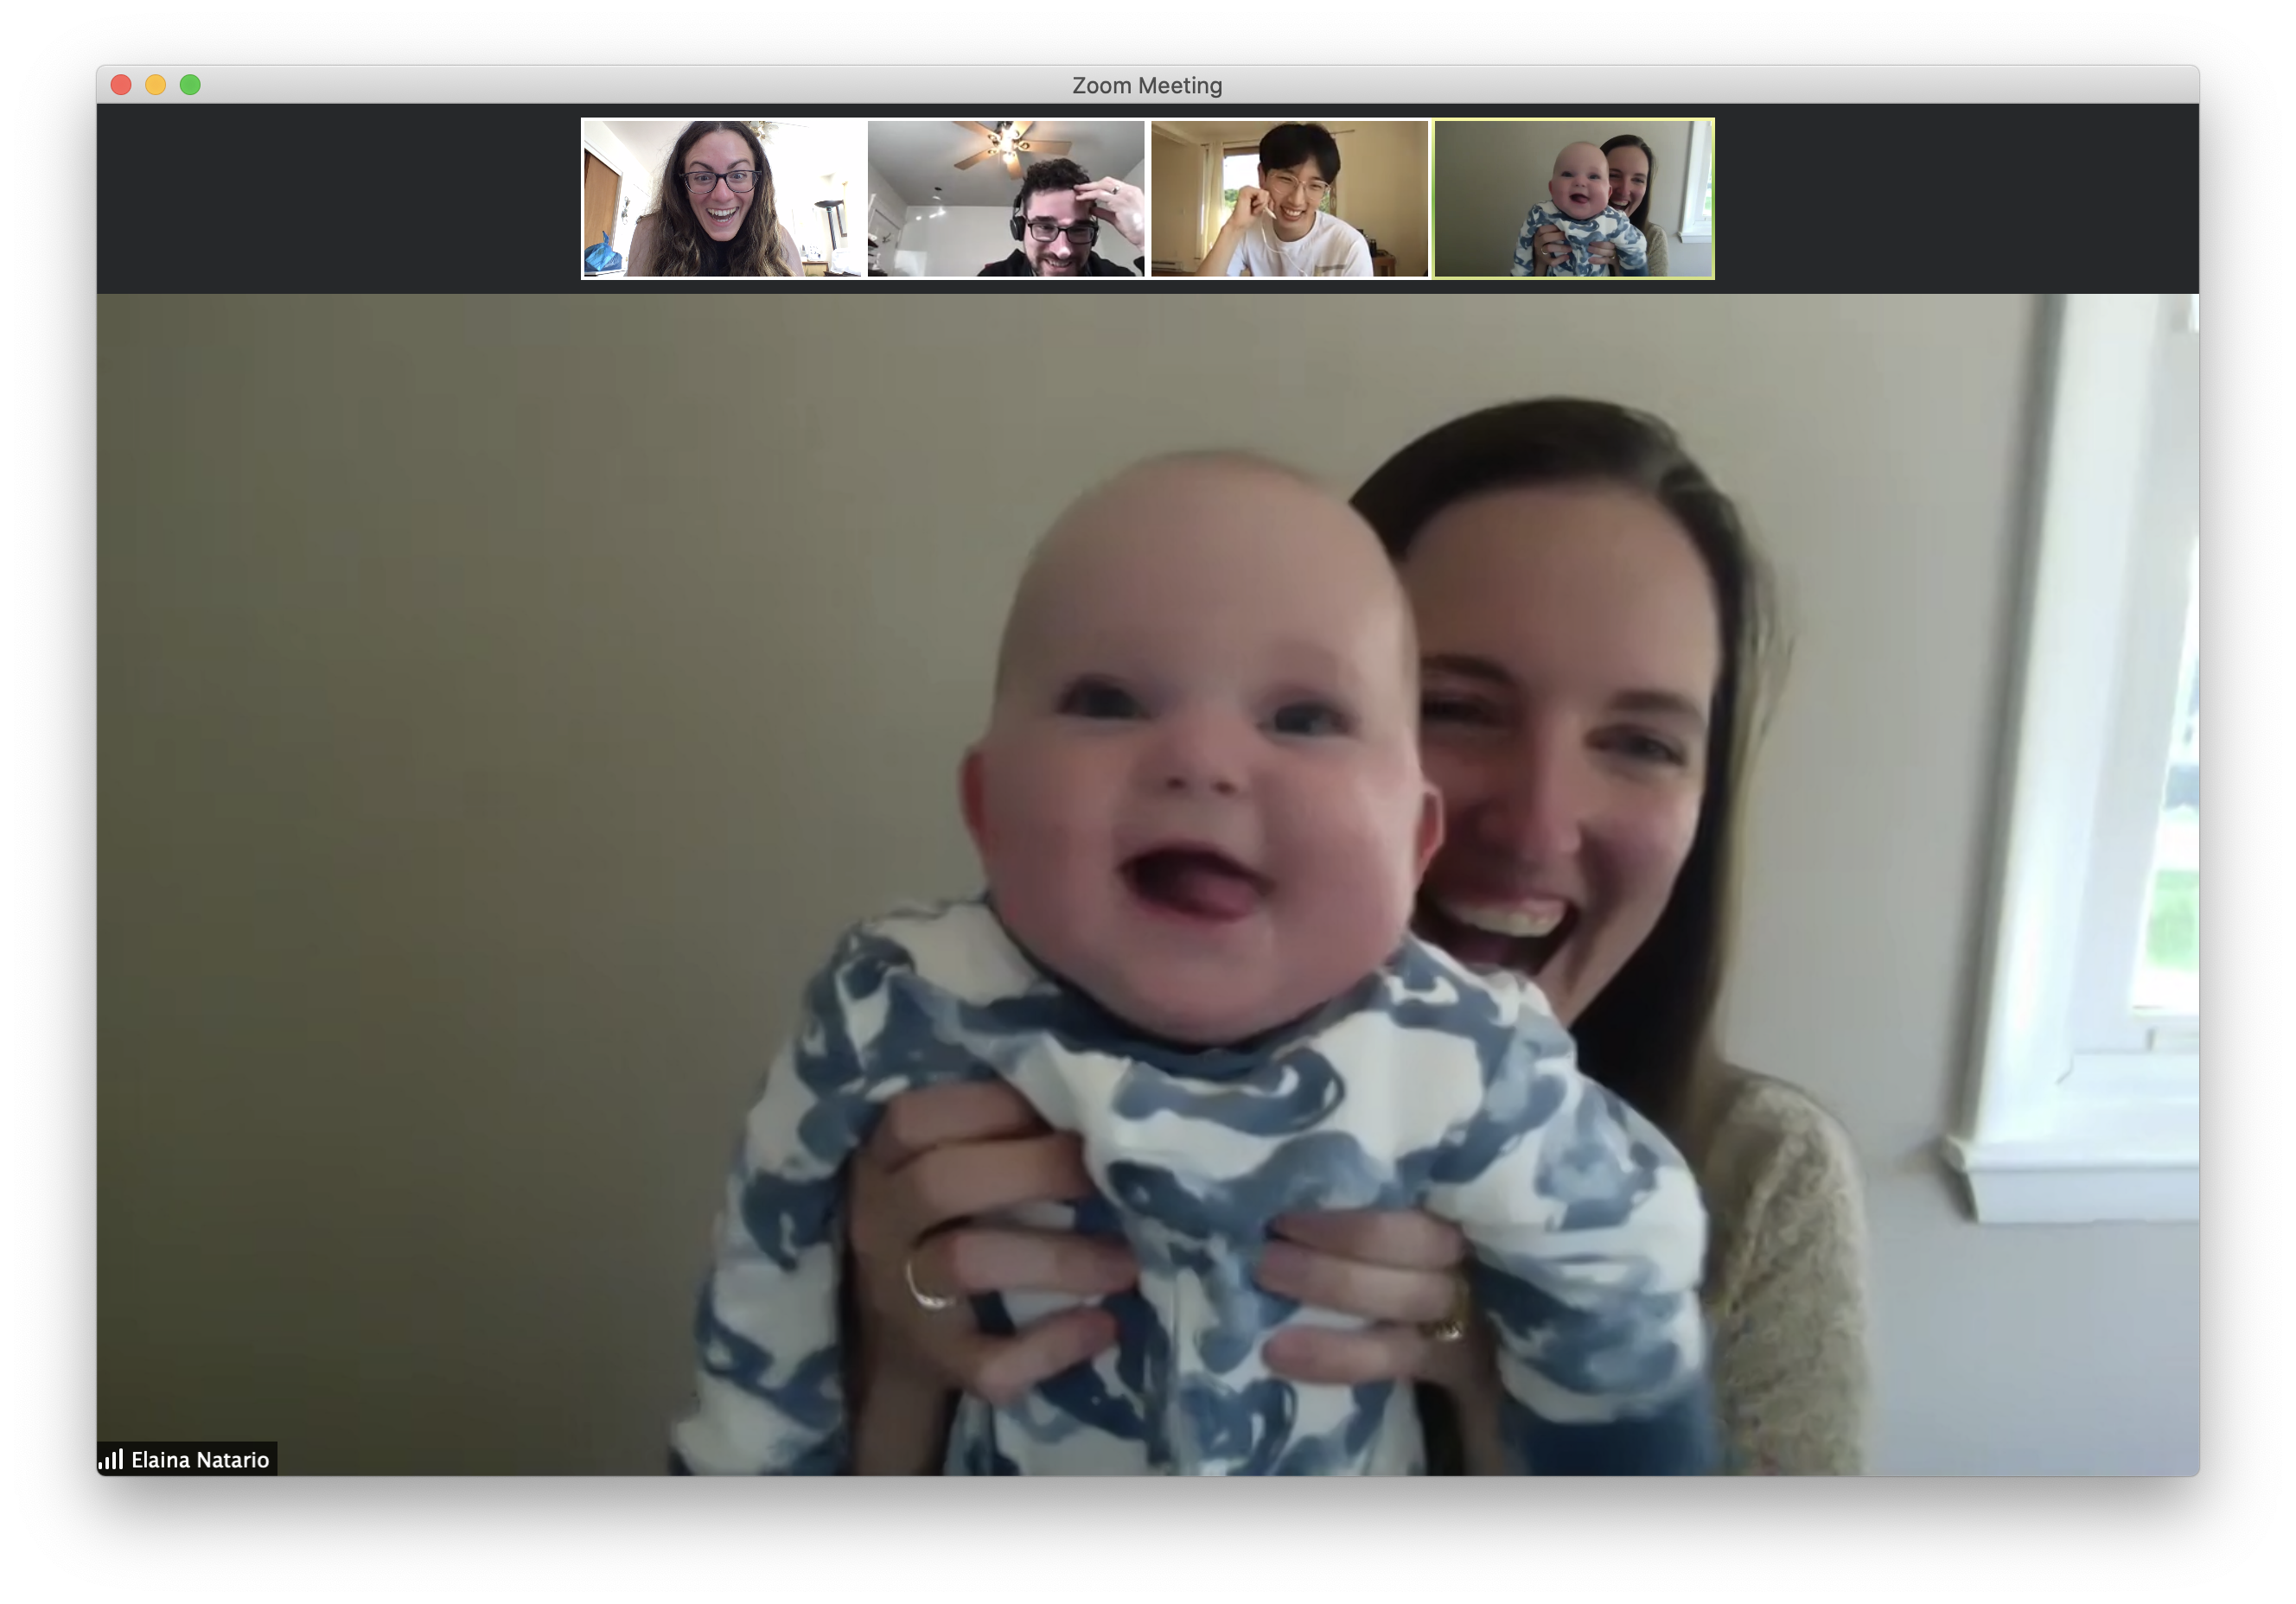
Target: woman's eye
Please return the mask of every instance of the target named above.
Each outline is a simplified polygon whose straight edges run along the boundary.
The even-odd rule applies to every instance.
[[[1486,724],[1494,722],[1490,711],[1485,704],[1474,699],[1453,696],[1429,695],[1422,698],[1421,716],[1423,724]]]
[[[1276,733],[1292,736],[1324,736],[1345,733],[1349,726],[1345,715],[1329,704],[1317,702],[1301,702],[1289,705],[1278,710],[1271,723]]]
[[[1063,715],[1090,719],[1116,720],[1139,717],[1144,710],[1138,700],[1122,687],[1107,682],[1087,681],[1072,685],[1062,694],[1058,709]]]
[[[1634,761],[1677,767],[1686,765],[1686,755],[1678,744],[1658,737],[1637,732],[1620,732],[1607,737],[1603,743],[1607,749]]]

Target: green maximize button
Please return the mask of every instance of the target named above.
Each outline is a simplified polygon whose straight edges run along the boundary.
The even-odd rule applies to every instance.
[[[195,74],[186,74],[180,78],[179,86],[181,92],[186,95],[196,95],[200,91],[201,80]]]

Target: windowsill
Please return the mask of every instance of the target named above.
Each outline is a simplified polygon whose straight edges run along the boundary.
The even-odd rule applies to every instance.
[[[1962,1127],[1943,1143],[1942,1158],[1964,1186],[1980,1225],[2198,1222],[2200,1212],[2199,1017],[2136,1008],[2150,878],[2160,860],[2163,768],[2158,739],[2170,729],[2183,634],[2149,599],[2174,595],[2189,578],[2189,511],[2197,507],[2197,348],[2175,322],[2177,297],[2053,297],[2038,333],[2049,355],[2049,398],[2031,447],[2038,478],[2020,642],[2021,692],[2011,717],[1987,932],[1988,962]]]
[[[1942,1143],[1944,1163],[1963,1179],[1977,1223],[1987,1225],[2165,1223],[2195,1223],[2200,1219],[2198,1057],[2136,1062],[2088,1059],[2059,1085],[2046,1108],[2013,1131],[1948,1137]]]
[[[1679,236],[1683,242],[1687,243],[1711,244],[1714,238],[1713,231],[1710,230],[1695,233],[1685,231]]]

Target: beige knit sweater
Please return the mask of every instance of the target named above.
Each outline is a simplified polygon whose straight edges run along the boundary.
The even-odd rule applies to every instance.
[[[1731,1469],[1753,1474],[1857,1475],[1864,1467],[1871,1390],[1870,1304],[1863,1180],[1852,1144],[1839,1124],[1798,1088],[1766,1076],[1741,1072],[1716,1101],[1710,1117],[1686,1147],[1709,1207],[1710,1242],[1705,1292],[1715,1387]]]
[[[1683,1145],[1705,1196],[1710,1239],[1703,1299],[1710,1338],[1710,1359],[1728,1471],[1742,1474],[1858,1476],[1865,1461],[1871,1379],[1866,1230],[1861,1175],[1852,1145],[1840,1125],[1800,1089],[1764,1076],[1733,1071]],[[1419,1389],[1431,1474],[1463,1474],[1462,1449],[1450,1401],[1433,1388]]]

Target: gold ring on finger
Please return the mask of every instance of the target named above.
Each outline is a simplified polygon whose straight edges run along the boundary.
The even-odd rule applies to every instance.
[[[1445,1344],[1455,1343],[1464,1338],[1472,1314],[1472,1301],[1465,1276],[1458,1275],[1454,1277],[1454,1296],[1450,1312],[1441,1320],[1420,1323],[1418,1330],[1430,1341]]]
[[[919,1287],[914,1273],[914,1256],[913,1252],[905,1259],[903,1273],[906,1289],[918,1306],[928,1312],[938,1313],[953,1307],[957,1301],[956,1296],[935,1296],[928,1294]]]

